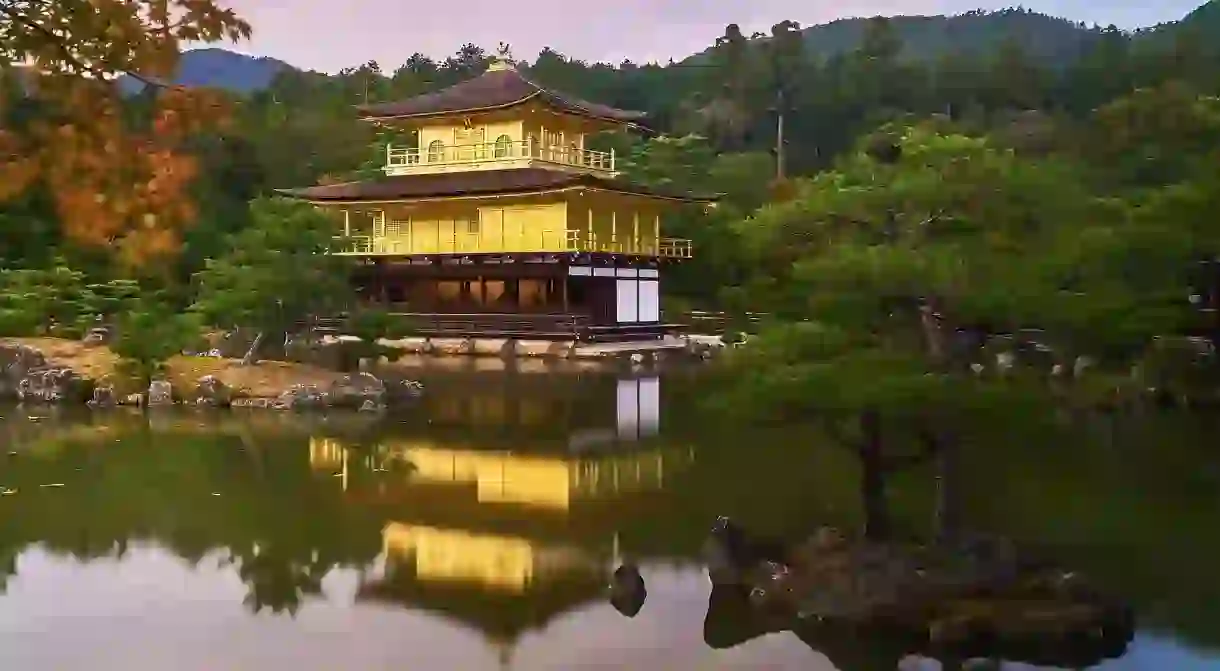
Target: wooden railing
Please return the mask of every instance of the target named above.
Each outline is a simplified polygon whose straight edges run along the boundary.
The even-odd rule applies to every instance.
[[[336,235],[338,241],[346,240],[335,254],[353,256],[386,256],[420,254],[534,253],[615,253],[664,258],[683,259],[693,258],[692,242],[688,239],[633,236],[601,236],[577,229],[547,230],[515,235],[508,239],[501,235],[494,236],[477,233],[463,233],[455,231],[447,235],[422,235],[414,238],[411,234],[390,238],[365,235],[355,235],[345,239]]]
[[[589,315],[576,313],[433,313],[394,311],[396,306],[386,305],[393,316],[403,320],[408,332],[415,337],[469,337],[504,338],[571,339],[584,342],[610,342],[626,338],[638,338],[642,336],[662,337],[666,332],[679,329],[676,324],[643,324],[595,325]],[[345,322],[343,317],[317,318],[298,324],[298,328],[336,335],[341,333]]]
[[[744,314],[735,316],[725,312],[688,311],[675,313],[664,312],[662,319],[666,321],[672,321],[686,325],[689,329],[700,333],[725,334],[731,327],[737,330],[744,330],[750,332],[756,332],[763,322],[769,315],[765,313],[748,312]]]
[[[448,145],[434,149],[427,147],[417,148],[386,145],[386,172],[394,172],[415,169],[425,173],[429,168],[523,159],[529,159],[611,173],[615,171],[616,158],[614,151],[604,152],[564,146],[543,145],[536,141],[522,141],[482,143],[465,145]]]
[[[466,335],[477,334],[507,337],[530,335],[538,337],[556,337],[567,336],[579,338],[587,332],[591,324],[589,316],[577,314],[470,313],[453,314],[429,313],[396,313],[409,320],[413,327],[413,331],[422,335]]]

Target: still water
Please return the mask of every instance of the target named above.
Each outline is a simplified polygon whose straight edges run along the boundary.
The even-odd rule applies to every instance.
[[[789,632],[740,634],[712,646],[705,632],[737,625],[709,620],[709,582],[698,551],[714,518],[724,513],[757,530],[794,537],[820,524],[861,525],[860,467],[852,454],[806,429],[717,425],[697,409],[703,389],[697,378],[470,372],[425,377],[426,399],[385,422],[351,415],[314,419],[265,413],[59,416],[0,408],[0,669],[352,670],[379,669],[896,669],[871,643],[799,638]],[[1097,445],[1033,445],[970,450],[963,465],[963,520],[974,528],[1037,544],[1135,605],[1140,629],[1123,657],[1102,663],[1102,669],[1220,669],[1220,511],[1216,453],[1205,445],[1209,433],[1175,417]],[[886,488],[893,524],[912,533],[927,533],[936,508],[934,473],[920,465],[893,475]],[[605,601],[606,576],[625,558],[639,563],[649,594],[639,615],[627,619]],[[938,668],[934,663],[905,660],[903,668]]]

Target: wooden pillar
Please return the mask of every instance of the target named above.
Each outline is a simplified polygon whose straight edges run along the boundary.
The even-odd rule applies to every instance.
[[[660,232],[661,230],[661,217],[659,213],[655,215],[653,227],[653,232],[655,251],[659,254],[661,242]]]
[[[640,228],[640,218],[638,209],[633,210],[632,237],[632,252],[639,253],[641,249]]]
[[[587,207],[587,224],[586,251],[595,251],[594,240],[594,212],[592,203],[586,199]]]
[[[343,212],[343,222],[344,238],[351,238],[350,215],[350,210],[344,207]]]
[[[613,247],[613,251],[617,252],[621,251],[618,246],[617,229],[617,209],[611,209],[611,239]]]

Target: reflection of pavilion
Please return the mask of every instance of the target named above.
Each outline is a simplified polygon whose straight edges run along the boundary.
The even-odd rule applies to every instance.
[[[311,440],[311,461],[315,470],[338,474],[349,499],[378,509],[391,520],[383,529],[384,568],[361,582],[358,599],[391,602],[444,614],[474,627],[509,650],[518,636],[583,603],[599,599],[618,551],[616,528],[633,509],[647,515],[671,479],[694,461],[692,449],[667,447],[650,440],[659,427],[659,387],[655,378],[618,381],[591,415],[599,420],[577,432],[563,431],[574,423],[532,407],[530,394],[494,396],[503,389],[463,389],[457,398],[432,398],[427,425],[410,427],[366,450],[349,449],[339,441],[322,438]],[[550,397],[543,404],[565,401]],[[614,412],[605,411],[611,398]]]
[[[543,544],[517,537],[390,523],[382,533],[385,544],[385,568],[382,576],[363,582],[357,594],[357,600],[397,603],[435,613],[477,629],[507,651],[523,632],[545,626],[552,618],[601,596],[608,557],[570,547]]]
[[[421,399],[428,423],[429,435],[480,433],[483,441],[495,434],[514,441],[513,448],[521,448],[520,440],[545,441],[549,446],[579,451],[638,441],[656,435],[660,428],[660,382],[656,376],[618,379],[592,379],[575,376],[543,376],[474,375],[465,379],[443,378],[427,381],[428,393]]]

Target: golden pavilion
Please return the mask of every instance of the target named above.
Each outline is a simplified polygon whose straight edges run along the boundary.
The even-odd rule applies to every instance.
[[[661,266],[692,257],[691,241],[663,236],[664,217],[682,204],[712,202],[716,197],[669,192],[620,179],[615,152],[591,149],[594,136],[607,131],[642,130],[644,114],[590,102],[538,85],[505,56],[493,60],[485,73],[444,89],[397,102],[358,106],[360,119],[405,132],[407,146],[386,145],[383,175],[369,180],[281,190],[281,194],[305,200],[337,214],[347,246],[340,253],[364,260],[356,281],[363,298],[417,316],[423,335],[485,335],[491,337],[599,340],[661,337],[667,329],[660,312]]]

